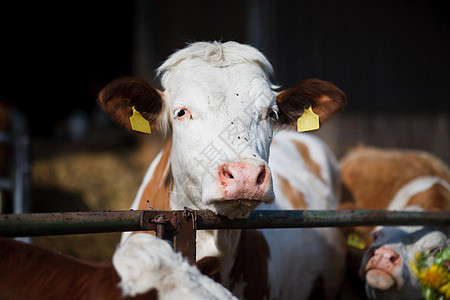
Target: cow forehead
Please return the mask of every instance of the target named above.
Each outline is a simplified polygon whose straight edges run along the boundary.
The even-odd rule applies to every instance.
[[[379,229],[380,237],[374,242],[373,246],[377,246],[386,245],[394,248],[401,247],[410,248],[414,251],[412,252],[425,250],[440,246],[446,245],[450,242],[446,233],[437,228],[417,226],[400,226],[396,227],[380,227]]]
[[[173,109],[184,107],[199,112],[233,112],[233,110],[241,112],[245,108],[250,111],[254,109],[258,109],[275,106],[275,95],[271,88],[271,85],[262,69],[255,65],[251,64],[237,64],[225,68],[221,68],[206,66],[196,66],[189,68],[185,68],[179,65],[180,70],[175,70],[173,75],[166,82],[166,93],[169,102],[169,106]]]

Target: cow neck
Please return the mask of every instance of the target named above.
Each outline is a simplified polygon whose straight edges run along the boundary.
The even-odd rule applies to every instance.
[[[155,169],[153,175],[147,184],[143,192],[140,200],[138,210],[147,210],[152,208],[162,210],[170,210],[170,194],[173,189],[173,182],[170,170],[170,155],[171,141],[169,140],[165,146],[159,162]]]
[[[268,298],[270,293],[268,282],[268,263],[270,256],[270,250],[264,235],[258,230],[251,229],[247,230],[206,230],[197,232],[197,259],[201,260],[205,257],[216,257],[220,259],[221,275],[221,283],[229,289],[239,298],[252,299],[261,299]]]
[[[215,274],[215,280],[221,279],[223,285],[229,288],[238,296],[245,296],[246,299],[261,299],[269,296],[268,275],[268,261],[270,257],[269,247],[262,233],[256,230],[202,230],[197,232],[197,261],[207,258],[212,263],[217,264],[216,258],[220,259],[220,275]],[[148,210],[150,205],[153,208],[163,210],[170,210],[170,194],[173,190],[174,184],[170,169],[170,157],[171,141],[169,140],[164,148],[159,162],[155,169],[152,177],[146,186],[140,199],[139,209]],[[207,265],[202,268],[209,268]]]

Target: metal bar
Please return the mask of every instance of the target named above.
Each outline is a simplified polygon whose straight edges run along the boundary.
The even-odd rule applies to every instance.
[[[286,210],[279,211],[269,210],[254,210],[246,219],[230,220],[221,216],[216,215],[210,211],[198,211],[198,216],[197,227],[199,230],[210,229],[236,229],[265,228],[328,227],[367,226],[380,225],[392,226],[405,225],[421,225],[444,226],[450,226],[450,211],[438,212],[416,212],[373,210]]]
[[[117,211],[115,212],[74,212],[52,213],[14,214],[0,215],[0,236],[11,237],[54,235],[92,233],[118,232],[123,231],[140,231],[142,227],[140,222],[142,211]]]
[[[242,229],[259,228],[332,227],[386,225],[390,226],[403,225],[417,225],[450,226],[450,211],[440,212],[415,212],[368,210],[318,210],[314,211],[284,210],[279,211],[267,210],[252,211],[246,219],[229,220],[225,217],[216,215],[210,211],[196,211],[192,226],[199,230],[214,229]],[[112,212],[79,212],[0,215],[0,236],[30,236],[112,232],[127,231],[156,230],[158,216],[165,215],[167,219],[165,230],[176,230],[178,225],[176,223],[175,212],[185,213],[185,211],[114,211]]]

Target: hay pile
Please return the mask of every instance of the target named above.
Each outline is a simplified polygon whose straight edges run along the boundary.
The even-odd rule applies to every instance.
[[[143,136],[125,146],[108,143],[109,147],[101,147],[95,146],[91,143],[75,144],[66,143],[56,144],[48,141],[38,142],[33,149],[34,155],[32,163],[32,192],[33,212],[88,211],[119,210],[125,210],[129,209],[150,162],[162,147],[164,142],[161,137],[153,136]],[[99,261],[110,259],[115,248],[120,239],[120,233],[111,233],[107,234],[97,234],[38,237],[34,238],[34,243],[40,246],[78,257]]]

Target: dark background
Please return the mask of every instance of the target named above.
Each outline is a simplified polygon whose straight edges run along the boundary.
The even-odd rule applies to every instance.
[[[32,212],[128,210],[150,162],[164,144],[164,140],[156,135],[132,135],[107,121],[95,105],[98,92],[110,81],[121,76],[133,75],[145,78],[157,85],[154,70],[175,50],[185,47],[186,43],[205,40],[233,40],[254,45],[268,56],[276,71],[272,82],[286,88],[303,79],[315,77],[333,82],[346,92],[349,101],[345,111],[321,127],[317,132],[340,158],[351,147],[360,144],[385,147],[422,149],[435,154],[450,165],[450,17],[450,1],[404,0],[321,0],[304,1],[284,0],[202,0],[196,1],[93,0],[83,1],[0,1],[0,101],[19,108],[26,116],[32,136],[31,193]],[[115,234],[42,237],[33,239],[36,244],[79,257],[97,260],[110,259],[121,234]],[[76,140],[70,137],[68,125],[75,114],[89,128]],[[8,211],[8,203],[0,203],[0,212]]]
[[[269,0],[179,1],[87,1],[31,2],[2,1],[0,5],[0,75],[0,100],[15,105],[25,112],[32,126],[33,135],[51,135],[54,123],[63,119],[74,109],[92,110],[97,93],[110,80],[122,75],[137,75],[152,80],[154,76],[153,70],[169,55],[189,42],[204,40],[234,40],[255,45],[267,55],[275,68],[274,83],[287,87],[302,79],[316,77],[334,82],[347,93],[349,101],[347,111],[371,113],[422,112],[432,113],[445,112],[448,116],[450,95],[450,30],[448,1],[359,0],[277,1]]]

